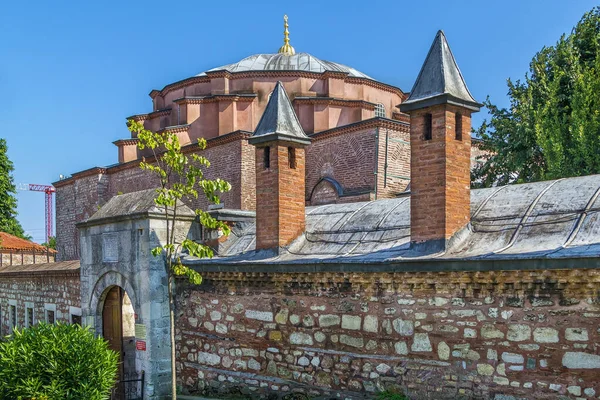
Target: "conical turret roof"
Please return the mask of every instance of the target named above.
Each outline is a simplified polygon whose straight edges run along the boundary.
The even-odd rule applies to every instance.
[[[282,84],[279,80],[270,96],[268,103],[259,123],[253,135],[249,140],[249,144],[257,144],[275,140],[281,140],[305,144],[310,144],[310,139],[304,131]]]
[[[434,105],[448,103],[462,106],[475,111],[479,110],[482,105],[475,100],[469,91],[446,39],[444,32],[440,30],[436,36],[414,85],[408,99],[400,105],[400,109],[404,112]]]

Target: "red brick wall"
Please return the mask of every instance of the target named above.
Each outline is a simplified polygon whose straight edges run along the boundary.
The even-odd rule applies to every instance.
[[[108,176],[101,173],[95,173],[84,177],[74,178],[72,182],[65,185],[56,185],[56,228],[57,251],[58,251],[57,260],[70,260],[79,259],[79,235],[75,224],[90,217],[97,211],[99,206],[105,203],[111,197],[107,197],[108,183]]]
[[[335,179],[344,189],[345,194],[368,192],[374,192],[376,163],[375,159],[376,145],[376,131],[373,127],[365,130],[346,133],[341,135],[330,136],[323,138],[316,137],[306,151],[306,162],[307,166],[306,177],[306,199],[310,202],[312,191],[324,176]]]
[[[466,110],[448,105],[441,105],[411,112],[411,227],[411,241],[419,242],[449,238],[468,223],[470,216],[470,161],[471,151],[470,128],[470,113]],[[432,117],[432,140],[424,140],[425,116],[428,112]],[[462,140],[455,140],[455,115],[458,112],[462,113]]]
[[[34,323],[45,321],[45,304],[51,304],[56,306],[55,321],[70,322],[70,307],[81,308],[80,291],[80,282],[79,269],[66,272],[59,272],[31,273],[27,272],[13,273],[0,273],[0,335],[5,335],[9,333],[9,319],[10,315],[9,306],[9,301],[16,301],[17,325],[20,329],[25,326],[26,303],[33,303],[34,313]]]
[[[269,142],[256,148],[255,154],[256,176],[256,245],[257,249],[269,249],[287,246],[305,230],[305,202],[304,193],[305,165],[305,154],[304,147],[295,144],[282,142]],[[290,147],[295,153],[295,162],[293,168],[288,157]],[[269,167],[266,168],[264,160],[264,152],[269,150],[270,160]]]
[[[377,182],[377,198],[394,198],[398,194],[403,192],[406,188],[410,181],[410,140],[409,125],[403,128],[397,130],[383,127],[378,130],[378,159]]]

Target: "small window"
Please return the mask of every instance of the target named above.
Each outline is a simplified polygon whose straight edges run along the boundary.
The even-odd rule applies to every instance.
[[[296,169],[296,152],[294,147],[288,147],[288,160],[290,169]]]
[[[378,103],[375,107],[375,116],[385,118],[386,116],[386,110],[384,105],[380,103]]]
[[[17,326],[17,314],[16,305],[10,305],[9,307],[10,313],[9,318],[10,316],[10,323],[9,321],[10,329],[11,334],[12,332]]]
[[[81,316],[81,308],[71,306],[69,311],[70,317],[70,323],[73,324],[77,324],[81,326],[82,317]]]
[[[51,310],[46,310],[46,322],[49,324],[54,324],[55,322],[55,312]]]
[[[429,113],[424,115],[424,140],[431,140],[432,138],[432,114],[429,114]]]
[[[28,328],[34,325],[34,309],[32,304],[30,303],[26,303],[25,323],[25,327]]]
[[[268,146],[267,145],[264,149],[264,168],[266,169],[270,168],[270,147]]]
[[[456,113],[455,116],[455,139],[458,140],[462,140],[462,116],[460,113]]]
[[[45,317],[46,323],[50,324],[54,324],[56,321],[55,314],[56,316],[56,305],[54,304],[46,304],[44,305],[45,311]]]

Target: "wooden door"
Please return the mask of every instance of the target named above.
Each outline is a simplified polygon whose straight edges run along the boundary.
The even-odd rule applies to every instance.
[[[109,348],[116,352],[119,356],[118,365],[119,366],[117,378],[120,382],[123,378],[122,355],[123,354],[122,347],[122,291],[120,287],[113,287],[107,294],[104,304],[103,311],[103,337],[109,342]],[[112,398],[122,398],[123,394],[122,395],[121,385],[117,385],[117,390],[116,395]]]

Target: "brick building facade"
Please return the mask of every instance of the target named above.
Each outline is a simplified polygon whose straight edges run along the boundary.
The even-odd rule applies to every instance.
[[[222,202],[230,209],[254,210],[256,198],[254,167],[254,150],[248,141],[266,107],[269,97],[277,81],[281,81],[292,102],[302,128],[312,140],[306,150],[306,179],[305,204],[343,203],[394,197],[405,191],[410,180],[410,163],[409,116],[400,111],[399,106],[407,97],[401,89],[378,81],[351,67],[318,59],[309,53],[255,54],[234,64],[222,66],[150,92],[154,111],[129,117],[142,123],[148,130],[176,132],[187,151],[196,151],[195,143],[199,137],[207,139],[208,147],[203,153],[211,163],[206,176],[223,178],[232,184],[232,191],[223,195]],[[137,149],[137,138],[131,137],[113,142],[118,148],[118,163],[108,167],[97,167],[75,173],[71,177],[54,183],[56,195],[57,246],[59,260],[79,259],[78,233],[74,225],[92,215],[114,195],[156,187],[154,178],[139,169],[140,158],[151,154]],[[207,205],[200,200],[189,206],[202,208]]]
[[[249,98],[264,98],[266,105],[255,132],[241,131],[220,135],[231,127],[231,115],[246,112],[246,123],[255,117],[251,109],[223,107],[224,119],[213,122],[208,151],[222,156],[221,168],[238,177],[239,190],[226,195],[226,208],[212,213],[232,226],[232,234],[215,242],[216,257],[210,260],[181,255],[182,263],[203,275],[202,285],[192,285],[181,278],[176,285],[175,336],[177,380],[182,392],[190,395],[241,394],[254,398],[320,397],[369,400],[383,390],[398,390],[414,398],[507,400],[538,399],[597,399],[600,392],[599,318],[600,266],[600,175],[471,190],[468,179],[473,153],[470,141],[470,114],[481,106],[471,97],[444,35],[439,31],[409,98],[403,98],[397,118],[369,118],[348,123],[349,111],[324,110],[323,103],[287,95],[286,82],[274,83],[271,97],[259,93]],[[122,350],[123,369],[133,373],[146,372],[144,399],[162,399],[168,394],[171,381],[167,281],[163,260],[152,256],[151,249],[165,244],[166,228],[152,188],[113,196],[125,181],[131,191],[152,185],[136,166],[137,160],[124,161],[114,167],[85,171],[57,184],[57,190],[74,204],[72,224],[79,220],[80,263],[59,263],[61,272],[0,269],[0,285],[7,293],[0,301],[4,330],[33,302],[38,315],[46,298],[58,302],[63,318],[80,290],[81,320],[106,337],[107,310],[128,335],[107,338],[113,347]],[[221,102],[238,100],[222,95],[233,87],[240,65],[228,72],[210,71],[192,82],[212,85],[221,92],[208,100],[190,99],[179,103],[203,106],[186,110],[183,115],[203,115],[204,105],[221,109]],[[198,227],[193,211],[183,203],[178,205],[181,216],[173,228],[178,241],[215,239]],[[345,81],[367,79],[348,69],[345,76],[325,71],[322,78],[337,91]],[[184,88],[183,84],[151,95],[162,108],[167,92]],[[122,157],[134,155],[127,141],[119,144]],[[346,112],[343,126],[323,128]],[[169,119],[172,112],[157,110],[151,119]],[[315,107],[310,118],[298,107],[306,102]],[[107,202],[94,212],[88,205],[101,200]],[[187,135],[206,128],[179,128]],[[306,172],[301,168],[304,147]],[[306,83],[293,83],[306,90]]]

